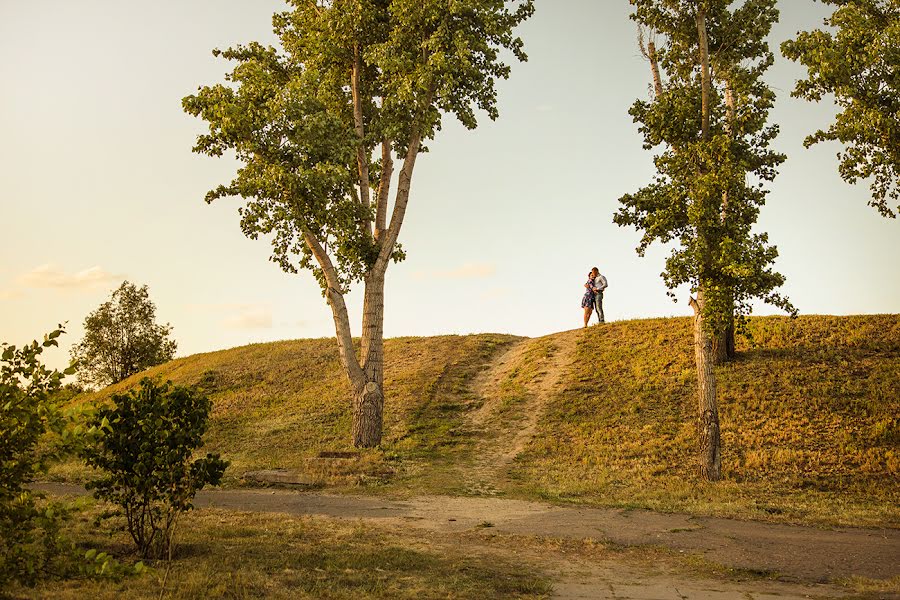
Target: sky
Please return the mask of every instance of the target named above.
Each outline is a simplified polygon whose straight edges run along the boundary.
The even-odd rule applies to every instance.
[[[0,200],[4,248],[0,262],[0,340],[21,345],[66,322],[67,334],[46,361],[55,368],[67,364],[68,347],[82,337],[82,321],[124,280],[148,286],[160,322],[171,323],[180,356],[263,341],[334,336],[332,316],[311,273],[287,274],[269,260],[269,242],[244,238],[238,225],[238,198],[204,204],[204,192],[230,179],[238,165],[232,158],[215,159],[190,152],[203,123],[181,111],[181,99],[201,86],[221,82],[229,64],[212,56],[210,50],[253,40],[274,44],[270,16],[286,7],[277,0],[126,0],[0,0]],[[417,163],[407,215],[400,238],[409,258],[387,270],[385,332],[388,337],[498,332],[537,336],[580,326],[582,286],[588,269],[597,265],[610,281],[604,300],[607,320],[688,315],[687,289],[676,290],[677,304],[668,297],[660,275],[668,249],[656,246],[642,258],[635,253],[639,233],[611,223],[620,197],[645,185],[653,177],[653,164],[627,111],[636,98],[649,98],[650,70],[639,52],[627,0],[536,0],[536,15],[519,29],[530,61],[513,65],[510,79],[498,84],[500,118],[470,132],[450,119]],[[770,119],[782,127],[775,147],[787,155],[757,225],[781,251],[775,267],[788,278],[783,290],[803,314],[900,313],[900,278],[897,274],[900,222],[883,218],[867,204],[868,186],[845,184],[837,175],[836,144],[802,148],[803,137],[828,124],[836,111],[830,99],[813,105],[789,96],[803,69],[776,53],[781,40],[820,25],[826,9],[811,0],[782,0],[780,21],[769,38],[777,59],[766,78],[779,97]],[[359,333],[360,293],[348,296],[354,333]],[[757,314],[777,314],[777,309],[759,305]]]

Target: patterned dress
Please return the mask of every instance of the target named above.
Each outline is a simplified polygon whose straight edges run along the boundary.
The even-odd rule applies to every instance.
[[[595,299],[595,294],[593,290],[593,279],[589,278],[586,284],[587,286],[586,291],[582,298],[581,305],[582,308],[586,308],[593,307]]]

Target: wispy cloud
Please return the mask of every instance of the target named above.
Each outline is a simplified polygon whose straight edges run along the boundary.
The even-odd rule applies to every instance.
[[[271,305],[263,304],[241,303],[193,303],[185,305],[188,310],[219,315],[225,314],[220,321],[222,326],[231,329],[256,329],[273,327],[273,317]]]
[[[0,290],[0,301],[20,298],[24,295],[22,291],[17,289],[11,290]]]
[[[427,279],[431,278],[460,280],[463,279],[485,279],[496,275],[496,266],[492,264],[478,263],[467,263],[449,270],[418,271],[413,275],[417,279]]]
[[[486,290],[480,294],[480,298],[487,301],[504,299],[509,297],[511,292],[510,288],[498,287],[493,287]]]
[[[272,310],[267,307],[260,306],[256,307],[249,307],[242,310],[225,318],[222,323],[224,327],[232,329],[250,329],[271,328],[273,324]]]
[[[37,267],[18,277],[17,282],[20,286],[35,288],[52,288],[64,290],[75,290],[94,289],[107,286],[120,279],[121,275],[113,274],[98,266],[94,266],[72,274],[68,273],[53,265],[47,264]]]

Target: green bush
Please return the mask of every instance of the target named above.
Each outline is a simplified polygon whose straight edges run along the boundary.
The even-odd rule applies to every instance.
[[[39,359],[45,347],[57,346],[57,339],[63,332],[61,327],[45,336],[43,342],[35,341],[21,349],[3,342],[0,357],[0,587],[15,581],[31,586],[44,573],[55,571],[55,563],[61,559],[69,545],[60,535],[61,510],[58,506],[38,504],[36,496],[27,486],[37,475],[46,471],[47,461],[53,454],[52,446],[40,443],[48,434],[61,432],[67,422],[52,397],[60,388],[62,378],[73,369],[63,372],[48,370]]]
[[[119,505],[124,512],[129,533],[143,557],[154,558],[171,557],[175,527],[180,513],[191,509],[194,495],[207,484],[218,485],[228,463],[213,454],[191,461],[194,451],[202,445],[202,437],[207,428],[211,403],[207,397],[195,389],[173,385],[169,382],[158,384],[145,377],[136,390],[111,396],[112,406],[99,408],[87,424],[96,428],[95,441],[82,449],[83,456],[89,465],[101,470],[102,476],[88,483],[95,496]]]

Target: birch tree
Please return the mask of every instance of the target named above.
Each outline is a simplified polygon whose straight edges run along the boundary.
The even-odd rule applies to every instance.
[[[223,84],[206,86],[182,100],[185,111],[209,123],[209,132],[199,136],[194,151],[217,157],[232,150],[243,165],[232,181],[207,193],[206,202],[229,196],[242,196],[241,227],[247,237],[271,236],[273,260],[287,272],[312,271],[332,312],[340,358],[352,388],[352,444],[369,448],[381,443],[384,399],[383,315],[385,273],[390,263],[405,257],[398,241],[410,197],[415,164],[427,141],[434,139],[445,115],[452,115],[470,130],[477,126],[476,110],[495,120],[498,116],[495,81],[509,77],[510,70],[500,53],[525,61],[522,41],[513,29],[533,13],[533,0],[290,0],[293,10],[275,15],[272,22],[281,47],[268,47],[254,42],[213,53],[236,63]],[[364,289],[360,350],[355,352],[345,297],[353,284],[362,282]]]
[[[640,45],[649,62],[653,93],[649,100],[637,100],[629,111],[640,128],[646,150],[655,150],[656,175],[650,184],[619,199],[622,206],[613,218],[621,226],[632,226],[643,233],[637,252],[642,255],[653,242],[674,243],[662,276],[669,290],[688,283],[693,291],[689,302],[694,314],[694,341],[698,383],[699,474],[708,481],[721,479],[720,428],[716,398],[715,345],[736,318],[739,328],[750,311],[750,301],[756,297],[792,312],[794,307],[776,291],[785,278],[772,269],[778,250],[768,242],[767,234],[752,231],[767,195],[766,182],[772,181],[785,157],[769,148],[779,128],[766,122],[775,97],[761,77],[774,60],[765,39],[778,16],[774,0],[747,0],[732,10],[729,0],[630,0],[641,32]]]

